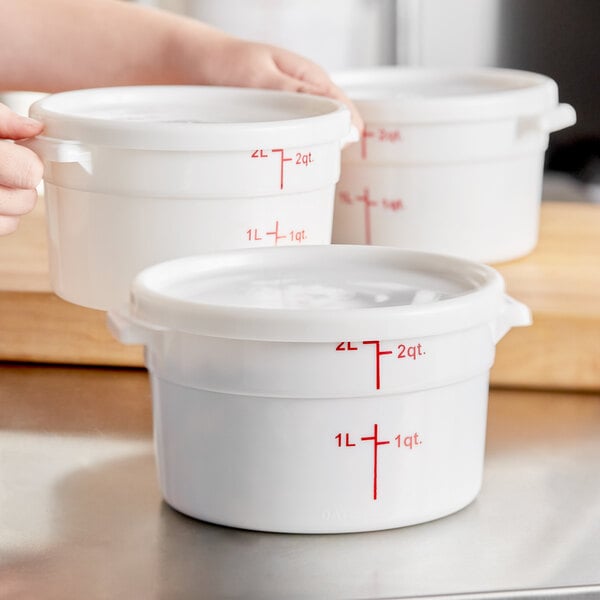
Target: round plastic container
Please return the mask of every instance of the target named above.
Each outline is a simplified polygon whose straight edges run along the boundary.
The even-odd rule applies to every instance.
[[[544,156],[550,133],[575,123],[575,112],[569,104],[558,104],[558,91],[554,81],[542,75],[520,71],[499,69],[449,70],[385,67],[339,74],[337,81],[356,103],[367,125],[361,143],[347,148],[342,156],[342,174],[337,188],[333,242],[383,245],[448,254],[483,262],[499,262],[527,255],[537,244]]]
[[[334,187],[339,177],[341,144],[350,136],[350,112],[332,99],[267,90],[188,86],[141,86],[82,90],[48,96],[33,105],[29,114],[45,123],[44,135],[23,143],[39,153],[45,164],[45,196],[47,204],[51,281],[55,292],[66,300],[92,308],[107,309],[126,302],[132,278],[145,267],[168,259],[214,250],[248,247],[331,243]]]
[[[108,312],[109,327],[123,343],[144,343],[152,383],[155,441],[160,483],[165,500],[180,512],[211,522],[255,530],[308,533],[367,531],[403,526],[431,520],[461,509],[476,497],[482,481],[489,371],[494,359],[495,344],[511,326],[530,324],[529,309],[504,295],[502,276],[489,267],[454,258],[390,248],[333,245],[217,253],[171,261],[147,269],[134,280],[129,308]]]

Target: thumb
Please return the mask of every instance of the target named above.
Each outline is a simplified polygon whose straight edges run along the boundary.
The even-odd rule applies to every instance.
[[[10,110],[7,106],[0,104],[0,138],[16,140],[28,138],[38,135],[43,129],[43,123],[20,115]]]

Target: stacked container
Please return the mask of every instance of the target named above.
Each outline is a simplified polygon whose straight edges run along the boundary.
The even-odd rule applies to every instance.
[[[361,141],[343,152],[342,176],[337,188],[333,238],[334,243],[376,244],[455,255],[473,260],[492,263],[518,258],[530,252],[537,244],[544,157],[550,133],[575,123],[575,112],[569,104],[558,104],[558,90],[554,81],[542,75],[520,71],[497,69],[481,69],[461,71],[384,67],[340,74],[336,80],[355,102],[367,125]]]
[[[44,161],[51,279],[54,291],[68,301],[104,311],[127,300],[132,279],[141,269],[161,261],[211,250],[276,245],[330,244],[334,191],[339,175],[341,146],[351,137],[349,110],[330,99],[264,90],[188,86],[140,87],[72,91],[49,96],[34,104],[29,114],[45,123],[44,135],[24,143],[38,152]]]
[[[308,533],[367,531],[420,523],[458,511],[476,497],[482,480],[489,373],[496,344],[511,327],[530,324],[529,309],[505,295],[501,275],[481,262],[511,259],[529,252],[536,243],[543,158],[549,133],[575,121],[572,107],[558,104],[556,84],[541,75],[501,70],[450,72],[386,68],[340,75],[338,80],[357,104],[367,123],[362,139],[344,151],[340,184],[340,148],[352,139],[349,110],[331,99],[263,90],[169,86],[83,90],[50,96],[33,105],[31,115],[45,122],[44,136],[24,142],[44,159],[52,286],[67,301],[109,311],[109,327],[123,343],[144,344],[152,385],[155,444],[161,488],[166,502],[184,513],[216,523],[259,530]]]

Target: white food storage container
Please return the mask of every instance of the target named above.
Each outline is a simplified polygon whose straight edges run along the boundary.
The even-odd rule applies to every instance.
[[[569,104],[559,104],[557,84],[546,76],[522,71],[498,69],[454,70],[384,67],[340,73],[336,79],[356,104],[366,123],[361,143],[348,147],[342,156],[342,174],[337,188],[333,242],[384,245],[455,255],[480,262],[499,262],[527,255],[537,244],[544,157],[549,134],[575,123],[575,112]]]
[[[65,300],[93,308],[106,309],[126,302],[132,278],[143,268],[168,259],[212,250],[273,245],[325,244],[331,241],[334,188],[339,176],[340,147],[350,134],[350,112],[334,100],[306,95],[264,90],[191,86],[141,86],[72,91],[48,96],[33,105],[29,115],[45,123],[44,135],[23,143],[39,153],[45,164],[45,195],[47,207],[51,280],[54,291]]]
[[[128,309],[109,311],[109,327],[123,343],[144,343],[152,384],[155,442],[160,483],[165,500],[179,511],[210,522],[263,531],[313,533],[378,530],[424,522],[459,510],[476,498],[482,481],[489,371],[494,359],[495,345],[511,326],[530,324],[529,309],[504,295],[503,278],[490,267],[453,258],[392,248],[332,245],[295,248],[239,250],[180,259],[151,267],[134,279]]]

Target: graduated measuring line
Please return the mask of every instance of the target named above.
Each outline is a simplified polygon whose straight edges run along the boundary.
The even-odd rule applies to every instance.
[[[288,161],[292,161],[292,157],[285,157],[284,154],[285,150],[280,148],[276,149],[271,150],[274,154],[275,152],[280,153],[280,190],[283,190],[284,186],[284,163]]]
[[[361,138],[361,157],[364,161],[367,157],[367,138],[372,137],[374,137],[374,133],[370,131],[365,127]]]
[[[362,341],[363,345],[375,345],[376,353],[376,389],[379,390],[381,381],[380,372],[380,356],[385,355],[394,354],[391,350],[384,351],[380,350],[380,340],[369,340],[367,341]]]
[[[357,196],[357,200],[364,203],[364,213],[365,235],[365,245],[372,245],[371,224],[371,208],[377,204],[370,200],[370,192],[368,187],[365,187],[362,195]]]
[[[378,446],[383,445],[390,444],[390,441],[378,441],[378,424],[374,424],[374,432],[372,436],[361,437],[361,441],[374,441],[373,464],[373,500],[377,500],[377,489],[378,467]]]

